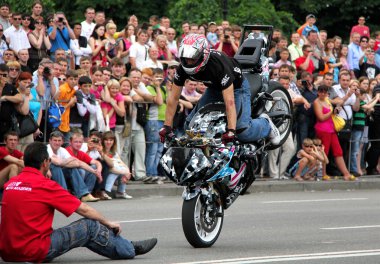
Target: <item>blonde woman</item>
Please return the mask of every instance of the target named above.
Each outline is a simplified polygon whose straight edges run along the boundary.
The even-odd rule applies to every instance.
[[[117,30],[117,26],[113,23],[111,22],[106,24],[106,32],[105,36],[107,41],[106,41],[105,45],[105,49],[107,56],[107,58],[109,62],[115,57],[118,55],[118,48],[119,50],[118,44],[115,39],[114,36]]]
[[[170,51],[168,47],[167,41],[167,37],[164,35],[158,35],[155,40],[155,43],[158,50],[158,60],[165,61],[171,61],[172,59],[172,54]]]

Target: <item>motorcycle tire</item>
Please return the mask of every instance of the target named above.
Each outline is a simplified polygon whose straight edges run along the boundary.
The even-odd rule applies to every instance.
[[[267,101],[265,107],[265,112],[270,114],[272,112],[279,111],[285,111],[290,118],[286,120],[272,118],[273,123],[276,125],[279,130],[281,137],[279,144],[275,145],[270,145],[266,148],[269,150],[277,149],[279,147],[286,141],[292,129],[293,119],[293,106],[291,98],[287,90],[283,86],[276,82],[270,82],[268,93],[272,95],[272,97],[276,98],[280,98],[280,101]],[[276,124],[281,123],[278,125]]]
[[[224,216],[224,211],[222,205],[215,203],[216,208],[217,206],[216,212],[211,211],[207,211],[207,206],[203,195],[199,194],[191,200],[184,200],[182,210],[182,225],[185,236],[188,242],[195,248],[204,248],[211,247],[215,243],[218,238],[222,228]]]

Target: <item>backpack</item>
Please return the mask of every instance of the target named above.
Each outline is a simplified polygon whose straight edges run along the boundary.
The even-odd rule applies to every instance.
[[[65,108],[63,106],[59,105],[56,103],[52,103],[48,110],[48,121],[52,128],[57,128],[61,123],[61,117],[63,113]]]

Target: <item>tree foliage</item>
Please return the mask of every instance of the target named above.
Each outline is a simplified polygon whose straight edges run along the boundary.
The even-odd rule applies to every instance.
[[[272,3],[268,0],[259,0],[255,1],[249,0],[229,0],[227,8],[228,12],[228,19],[231,23],[240,25],[253,23],[254,24],[265,24],[274,25],[287,33],[289,26],[290,25],[296,28],[297,24],[290,13],[284,11],[278,12],[275,9]],[[179,28],[182,21],[190,21],[199,24],[212,21],[220,22],[223,18],[222,9],[222,1],[218,0],[203,1],[181,0],[174,0],[169,2],[169,14],[173,24],[178,28]]]

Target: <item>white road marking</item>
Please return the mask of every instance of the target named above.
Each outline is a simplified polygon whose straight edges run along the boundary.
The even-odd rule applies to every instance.
[[[376,228],[380,228],[380,225],[368,225],[366,226],[354,226],[338,227],[321,228],[319,229],[324,230],[336,230],[353,229],[363,229]]]
[[[373,256],[380,255],[380,249],[374,249],[372,250],[368,250],[346,251],[330,252],[302,254],[290,255],[268,256],[256,257],[247,258],[227,259],[215,260],[203,261],[191,262],[175,263],[178,264],[220,264],[224,263],[235,264],[243,264],[262,263],[275,262],[294,261],[305,260],[324,259],[345,258],[354,257]]]
[[[269,204],[284,203],[299,203],[316,202],[323,202],[340,201],[353,201],[368,200],[368,198],[337,198],[335,199],[324,199],[306,200],[290,200],[272,201],[266,201],[261,203],[265,204]]]
[[[170,221],[175,220],[179,220],[182,218],[162,218],[158,219],[148,219],[134,220],[118,221],[115,222],[122,223],[131,223],[146,222],[163,221]]]

